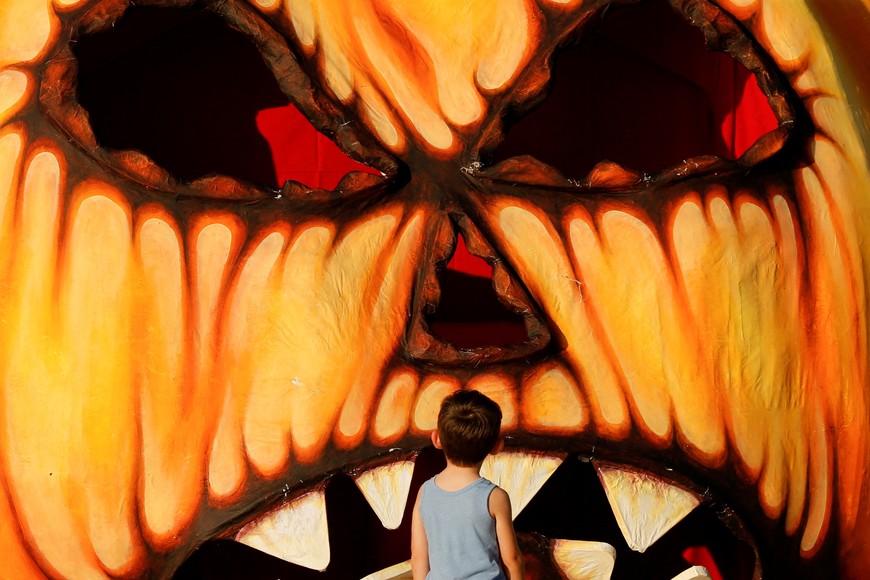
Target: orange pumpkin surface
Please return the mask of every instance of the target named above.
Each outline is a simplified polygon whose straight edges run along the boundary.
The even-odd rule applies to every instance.
[[[255,44],[286,98],[344,151],[375,171],[348,174],[332,191],[290,182],[278,191],[226,174],[184,180],[141,151],[104,147],[77,92],[77,41],[118,24],[134,3],[123,0],[0,0],[0,553],[0,578],[170,577],[196,547],[212,537],[234,538],[315,570],[330,565],[323,483],[330,474],[349,472],[386,526],[400,526],[416,454],[425,446],[441,398],[458,388],[478,388],[501,403],[509,451],[486,465],[521,509],[562,462],[591,459],[614,507],[622,484],[640,507],[616,509],[631,547],[643,551],[656,540],[636,531],[658,500],[672,506],[671,525],[699,504],[710,504],[737,523],[757,559],[748,576],[864,578],[870,575],[870,478],[867,281],[870,270],[867,38],[870,16],[868,0],[670,0],[674,12],[753,74],[772,112],[774,128],[733,156],[694,156],[652,169],[602,162],[579,174],[503,149],[506,115],[521,116],[546,97],[554,52],[594,30],[611,9],[626,14],[647,5],[600,0],[322,0],[136,1],[138,5],[215,14]],[[440,300],[439,272],[454,251],[458,236],[491,266],[494,292],[523,323],[525,340],[462,345],[434,331],[430,316]],[[550,536],[541,556],[569,577],[582,577],[583,561],[613,567],[610,546]],[[667,149],[668,135],[632,144],[639,150]],[[605,80],[591,75],[578,84],[592,94]],[[565,142],[558,155],[585,147]],[[571,100],[558,113],[570,118]]]

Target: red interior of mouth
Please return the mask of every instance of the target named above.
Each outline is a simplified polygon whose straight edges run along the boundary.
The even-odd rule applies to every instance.
[[[723,577],[718,568],[715,560],[709,549],[705,545],[691,547],[685,550],[682,555],[685,560],[692,566],[702,566],[706,568],[710,574],[712,580],[723,580]]]

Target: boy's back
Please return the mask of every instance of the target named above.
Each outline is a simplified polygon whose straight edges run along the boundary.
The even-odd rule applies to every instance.
[[[445,398],[438,415],[438,426],[431,436],[434,447],[444,450],[447,465],[443,471],[422,486],[417,496],[412,519],[412,567],[414,580],[495,580],[499,579],[522,580],[523,566],[513,527],[510,500],[506,492],[480,476],[481,465],[488,454],[499,450],[502,444],[499,434],[502,412],[495,402],[476,391],[459,390]]]
[[[431,580],[452,580],[457,579],[492,580],[505,578],[501,568],[498,542],[495,527],[495,520],[490,512],[489,504],[490,496],[496,486],[482,477],[455,492],[439,488],[434,477],[423,484],[420,494],[420,513],[427,536],[430,571],[427,578]]]

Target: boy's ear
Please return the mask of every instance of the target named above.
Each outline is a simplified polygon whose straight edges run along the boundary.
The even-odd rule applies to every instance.
[[[433,430],[431,433],[431,440],[433,444],[436,449],[442,449],[441,440],[440,442],[440,437],[437,430]]]
[[[502,451],[504,447],[504,442],[503,438],[499,437],[492,450],[490,454],[494,455]]]

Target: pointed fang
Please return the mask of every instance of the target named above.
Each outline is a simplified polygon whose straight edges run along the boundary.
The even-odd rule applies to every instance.
[[[397,529],[402,521],[410,490],[411,480],[414,468],[414,461],[408,460],[381,466],[368,470],[354,477],[354,481],[386,529]]]
[[[567,540],[554,540],[552,544],[553,559],[567,580],[610,580],[615,562],[616,550],[607,543],[599,542]]]
[[[594,462],[601,482],[618,524],[629,547],[633,550],[643,552],[677,524],[701,503],[697,495],[647,474],[620,469],[608,464]]]
[[[326,512],[325,495],[322,489],[303,495],[284,506],[242,529],[236,536],[236,540],[263,552],[292,563],[315,570],[322,571],[329,565],[330,553]]]
[[[541,488],[564,460],[564,456],[548,456],[517,452],[508,451],[488,456],[481,467],[481,475],[494,483],[506,491],[510,497],[513,516],[514,520]]]

